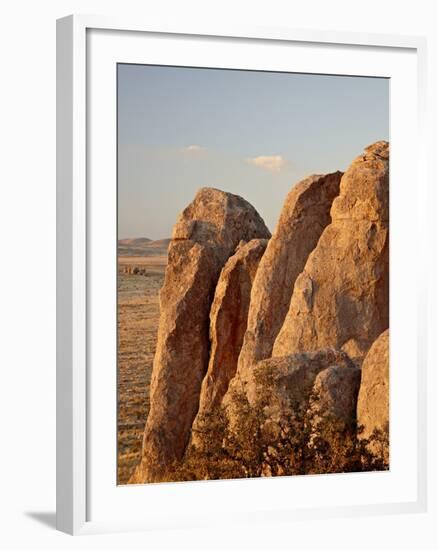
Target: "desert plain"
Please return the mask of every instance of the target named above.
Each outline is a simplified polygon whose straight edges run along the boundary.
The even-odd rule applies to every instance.
[[[119,241],[118,274],[118,483],[123,484],[127,482],[140,459],[144,426],[149,410],[149,387],[156,344],[159,315],[158,294],[163,282],[167,258],[167,241],[150,241],[146,239],[128,239]],[[147,243],[157,243],[161,246],[153,247]]]

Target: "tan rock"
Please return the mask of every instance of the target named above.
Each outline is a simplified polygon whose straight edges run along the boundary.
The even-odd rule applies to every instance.
[[[225,441],[228,456],[236,456],[238,464],[243,460],[243,472],[249,471],[254,475],[290,475],[308,472],[306,449],[309,442],[309,431],[306,427],[310,400],[316,379],[319,374],[334,366],[348,370],[357,370],[344,352],[331,349],[323,349],[315,352],[301,353],[288,356],[265,359],[245,370],[242,377],[236,376],[231,382],[223,403],[228,424],[229,435]]]
[[[330,209],[334,198],[338,195],[341,171],[332,174],[308,177],[294,186],[286,198],[275,233],[271,239],[260,263],[253,286],[248,321],[248,326],[239,360],[239,372],[246,367],[250,367],[256,362],[271,356],[273,344],[287,313],[296,278],[303,269],[309,255],[316,245],[324,228],[331,222]]]
[[[201,188],[193,201],[182,213],[173,231],[173,239],[170,244],[165,279],[160,295],[160,317],[157,346],[151,382],[151,406],[144,433],[142,461],[130,481],[139,483],[166,480],[168,468],[182,458],[190,433],[190,429],[198,408],[200,387],[208,365],[209,345],[209,314],[214,291],[220,271],[241,240],[249,241],[254,238],[269,238],[270,234],[263,221],[253,207],[241,197],[210,188]]]
[[[275,440],[277,432],[281,429],[290,425],[291,419],[297,418],[302,422],[304,414],[308,407],[309,398],[316,378],[320,372],[332,366],[353,367],[353,363],[344,352],[328,348],[306,353],[299,353],[283,357],[274,357],[260,361],[250,369],[245,370],[243,377],[235,377],[231,382],[223,401],[233,430],[241,422],[245,423],[245,419],[239,418],[237,405],[244,399],[248,401],[249,407],[253,410],[262,411],[264,418],[273,430],[273,439]]]
[[[356,420],[356,413],[357,399],[361,377],[361,370],[355,366],[344,366],[333,365],[318,374],[314,384],[309,412],[313,418],[312,421],[316,428],[320,419],[324,418],[342,422],[344,424],[353,424]]]
[[[254,239],[249,242],[241,244],[234,255],[230,257],[221,272],[217,286],[210,314],[210,334],[211,346],[208,370],[202,384],[199,405],[199,412],[192,429],[192,442],[196,445],[197,435],[202,417],[208,414],[221,403],[223,397],[228,388],[228,384],[235,374],[237,367],[237,363],[247,324],[247,318],[252,284],[261,258],[268,244],[268,239]]]
[[[201,188],[197,193],[194,200],[183,210],[173,229],[172,240],[189,239],[205,246],[212,246],[216,255],[220,258],[221,268],[241,240],[248,241],[254,238],[270,238],[270,233],[262,219],[253,206],[241,197],[236,195],[212,188]]]
[[[348,351],[359,364],[376,337],[389,326],[389,256],[388,252],[389,180],[389,145],[385,142],[379,142],[366,149],[364,154],[355,159],[341,180],[340,195],[334,201],[331,211],[332,223],[325,228],[316,247],[310,255],[303,271],[296,280],[289,310],[273,347],[273,356],[288,355],[299,351],[314,350],[328,346]]]
[[[373,434],[383,436],[383,445],[377,441],[372,442],[367,446],[371,452],[376,455],[380,454],[387,463],[389,459],[389,446],[385,440],[388,436],[389,422],[389,330],[385,330],[374,342],[366,356],[362,366],[362,379],[359,392],[357,408],[357,423],[363,430],[359,435],[359,439],[369,439]]]
[[[306,422],[310,433],[308,447],[315,452],[310,455],[309,473],[316,473],[355,470],[359,467],[356,457],[352,452],[355,448],[357,399],[361,376],[361,369],[355,366],[341,366],[335,365],[329,367],[318,374],[315,380],[309,402],[309,407],[306,413]]]

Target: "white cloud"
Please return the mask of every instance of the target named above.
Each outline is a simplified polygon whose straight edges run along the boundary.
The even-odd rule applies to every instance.
[[[201,153],[206,152],[206,148],[203,147],[199,145],[192,144],[181,149],[181,152],[185,154],[197,154]]]
[[[273,155],[269,156],[259,156],[251,158],[246,159],[247,162],[263,169],[267,170],[271,172],[280,172],[287,164],[287,160],[280,155]]]

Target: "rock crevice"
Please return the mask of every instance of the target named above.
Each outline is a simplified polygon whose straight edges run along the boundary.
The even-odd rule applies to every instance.
[[[309,255],[316,245],[324,229],[330,222],[330,210],[333,200],[338,194],[342,172],[336,172],[332,174],[311,176],[296,184],[287,196],[275,231],[269,242],[265,253],[261,261],[252,289],[247,328],[239,360],[239,372],[250,367],[255,362],[271,356],[273,344],[287,313],[296,278],[303,269]]]

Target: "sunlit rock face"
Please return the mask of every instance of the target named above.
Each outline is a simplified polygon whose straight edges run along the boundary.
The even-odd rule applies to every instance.
[[[253,363],[271,356],[274,342],[287,314],[296,279],[303,269],[309,255],[317,244],[323,230],[331,222],[330,211],[333,201],[339,192],[339,186],[342,173],[336,172],[331,174],[310,176],[295,185],[286,197],[276,229],[261,260],[253,285],[248,318],[248,325],[239,360],[239,371],[250,368]]]
[[[313,350],[328,346],[347,351],[351,357],[360,363],[373,342],[389,325],[389,146],[387,142],[377,142],[356,158],[342,177],[339,196],[334,200],[331,210],[332,222],[325,229],[296,281],[289,309],[273,348],[273,356],[281,356],[296,352]]]
[[[181,214],[174,228],[169,250],[164,284],[160,292],[160,316],[157,345],[151,383],[151,405],[144,433],[142,461],[133,476],[131,482],[165,481],[168,467],[181,459],[189,439],[192,423],[198,409],[201,384],[208,367],[210,346],[209,333],[209,314],[216,286],[221,270],[240,242],[258,238],[269,239],[270,233],[262,219],[253,207],[239,196],[210,188],[202,188]]]

